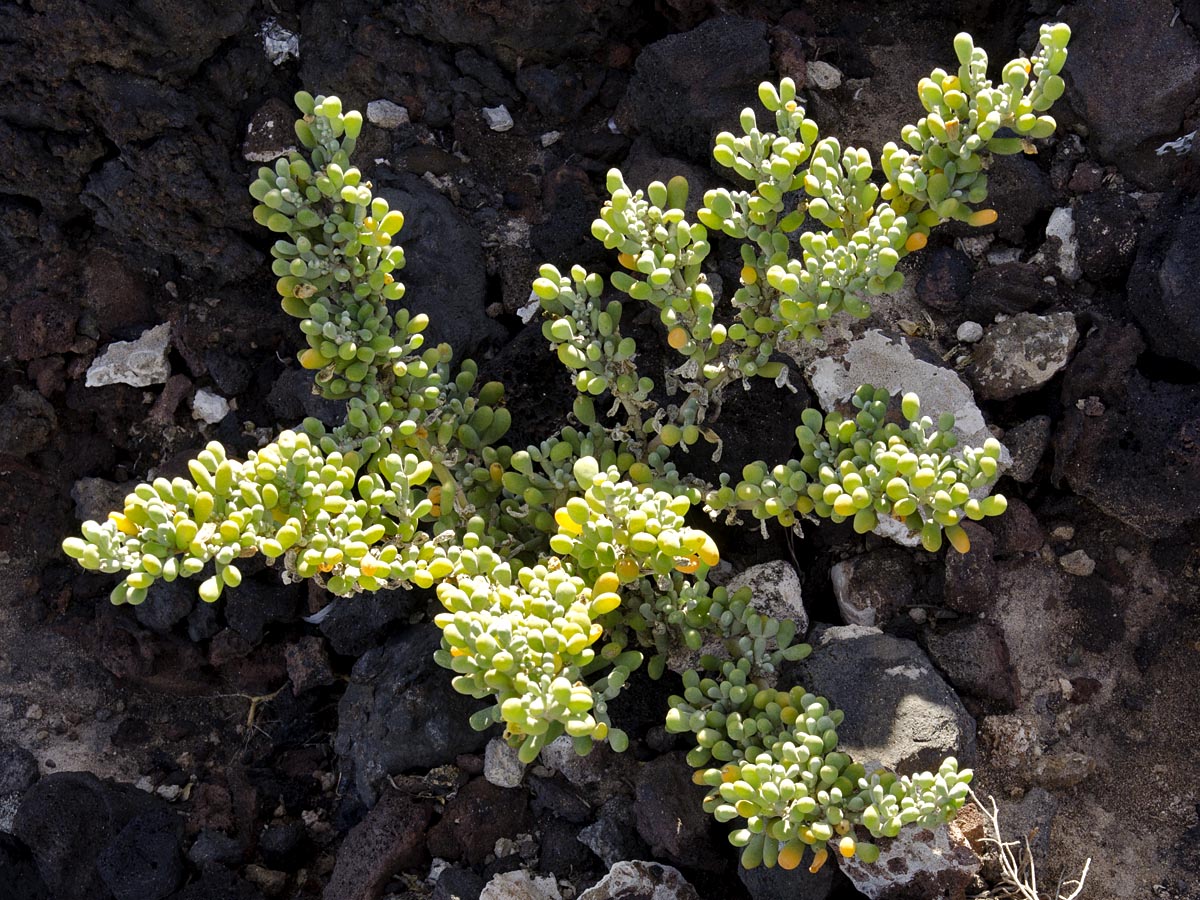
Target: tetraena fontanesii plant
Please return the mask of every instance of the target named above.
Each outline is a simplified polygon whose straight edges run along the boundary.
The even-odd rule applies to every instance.
[[[397,585],[437,589],[443,638],[436,660],[453,671],[456,690],[493,701],[471,719],[481,730],[499,723],[525,763],[563,734],[584,754],[599,740],[621,752],[629,738],[610,721],[609,706],[639,666],[657,679],[675,649],[724,648],[683,672],[684,696],[671,698],[667,729],[694,734],[695,780],[711,789],[703,805],[720,821],[746,820],[731,836],[745,866],[797,866],[808,847],[814,872],[835,851],[870,862],[879,855],[871,838],[893,838],[904,824],[941,824],[963,804],[971,775],[948,758],[936,772],[902,777],[866,769],[837,748],[842,713],[801,687],[776,688],[783,664],[807,656],[793,622],[761,614],[746,588],[732,592],[707,580],[720,554],[710,534],[687,523],[690,510],[795,525],[802,516],[851,521],[861,533],[889,515],[906,523],[932,552],[947,538],[960,553],[970,548],[960,521],[1003,513],[1005,499],[985,493],[998,474],[999,443],[958,450],[952,415],[923,416],[917,396],[904,395],[895,421],[888,391],[864,384],[852,397],[853,412],[806,410],[796,431],[800,457],[771,466],[757,461],[711,485],[676,468],[671,448],[721,440],[714,428],[724,386],[758,376],[787,382],[777,351],[798,340],[816,340],[834,314],[869,315],[868,296],[900,287],[899,259],[923,246],[930,229],[947,220],[986,224],[987,154],[1017,152],[1055,129],[1045,112],[1061,93],[1069,28],[1043,25],[1035,55],[1006,63],[999,85],[987,80],[987,55],[964,34],[956,37],[957,74],[936,70],[917,87],[927,115],[883,151],[880,185],[868,153],[819,136],[788,79],[758,90],[777,131],[761,131],[753,110],[742,111],[742,135],[719,134],[713,158],[753,185],[750,190],[713,189],[691,223],[684,217],[689,185],[679,178],[632,192],[615,169],[593,235],[620,255],[612,286],[658,311],[667,344],[685,357],[666,382],[680,402],[655,400],[653,380],[638,369],[636,342],[619,330],[625,304],[608,299],[600,274],[543,266],[532,290],[545,315],[543,332],[577,387],[573,425],[520,451],[500,443],[512,423],[500,383],[479,384],[474,362],[453,363],[449,346],[422,349],[426,319],[399,307],[404,252],[392,242],[404,223],[349,161],[363,120],[334,98],[297,94],[299,150],[260,170],[251,187],[255,220],[280,236],[271,250],[283,309],[298,319],[309,346],[298,355],[323,397],[346,402],[346,423],[331,430],[310,418],[238,462],[215,441],[188,463],[191,478],[158,479],[138,486],[105,523],[89,522],[62,546],[86,569],[125,576],[112,593],[113,603],[142,603],[155,583],[208,573],[199,594],[210,603],[242,581],[236,560],[259,553],[294,577],[315,578],[340,597]],[[708,282],[709,235],[741,240],[742,274],[727,314]]]

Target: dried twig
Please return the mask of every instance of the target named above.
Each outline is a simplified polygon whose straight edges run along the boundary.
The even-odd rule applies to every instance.
[[[1065,880],[1061,874],[1053,894],[1039,892],[1037,884],[1037,872],[1028,837],[1022,846],[1020,841],[1004,841],[998,818],[999,813],[994,797],[988,796],[991,807],[990,813],[978,796],[971,790],[971,797],[985,817],[987,834],[982,840],[997,847],[1004,882],[980,896],[979,900],[986,898],[993,900],[1069,900],[1077,900],[1082,894],[1091,862],[1090,856],[1085,862],[1078,878]],[[1070,890],[1069,894],[1063,895],[1063,889]]]

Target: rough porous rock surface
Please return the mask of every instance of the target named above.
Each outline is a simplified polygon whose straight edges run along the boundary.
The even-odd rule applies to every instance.
[[[686,34],[669,37],[647,47],[638,59],[619,115],[636,131],[649,137],[660,151],[700,162],[707,162],[713,136],[727,128],[747,102],[747,88],[754,89],[770,69],[766,25],[747,19],[730,17],[711,20]]]
[[[880,856],[874,865],[866,865],[855,859],[839,860],[839,864],[856,889],[871,900],[897,900],[915,895],[929,897],[962,897],[981,866],[981,862],[967,840],[952,823],[948,828],[931,831],[922,829],[908,831],[893,840],[880,842]]]
[[[1006,400],[1037,389],[1047,382],[1067,364],[1078,340],[1078,332],[1071,313],[1056,313],[1046,317],[1022,312],[990,328],[974,352],[975,367],[974,380],[982,398],[992,400]]]
[[[1197,281],[1200,277],[1200,250],[1195,239],[1200,225],[1200,200],[1163,205],[1143,232],[1129,281],[1128,309],[1144,330],[1151,346],[1156,353],[1200,367],[1200,306],[1195,299]]]
[[[1200,45],[1189,27],[1180,28],[1177,7],[1168,0],[1146,0],[1134,7],[1117,0],[1091,0],[1072,4],[1061,13],[1075,31],[1071,47],[1070,101],[1094,130],[1093,146],[1102,160],[1116,162],[1128,176],[1145,187],[1160,188],[1168,184],[1180,160],[1154,152],[1163,144],[1184,133],[1184,111],[1200,94]]]
[[[28,847],[39,874],[55,898],[66,900],[94,900],[113,896],[125,900],[137,895],[136,891],[147,888],[156,900],[172,892],[180,875],[178,825],[162,800],[130,786],[104,782],[89,773],[70,772],[46,775],[24,796],[12,827],[12,834]],[[139,838],[147,839],[148,846],[140,846]],[[157,839],[165,827],[166,840]],[[158,867],[162,878],[154,875]]]
[[[642,861],[617,862],[601,881],[580,895],[579,900],[654,900],[696,900],[699,896],[696,890],[676,868],[658,863]]]
[[[884,547],[836,563],[830,570],[830,579],[841,617],[848,625],[882,626],[912,603],[916,598],[917,573],[910,554],[901,550]]]
[[[846,718],[838,730],[840,747],[865,765],[882,765],[905,774],[936,769],[945,757],[953,756],[968,767],[975,755],[975,722],[917,644],[886,634],[876,628],[852,626],[818,626],[809,639],[815,650],[807,660],[785,667],[783,680],[793,679],[810,691],[828,698],[833,707],[843,709]]]
[[[656,855],[688,868],[720,868],[725,842],[712,817],[703,812],[700,805],[708,789],[692,782],[692,770],[682,754],[669,754],[641,766],[636,785],[636,824],[638,833]]]
[[[388,882],[395,873],[415,865],[422,858],[425,830],[431,818],[431,810],[427,804],[393,789],[385,792],[367,816],[349,832],[323,895],[324,900],[372,900],[381,896]]]
[[[1165,537],[1175,529],[1200,517],[1200,484],[1197,457],[1193,451],[1200,429],[1200,386],[1150,381],[1133,367],[1145,345],[1133,325],[1100,324],[1088,334],[1082,350],[1068,370],[1063,387],[1064,420],[1055,434],[1055,475],[1104,512],[1151,537]]]
[[[472,730],[467,719],[480,704],[454,691],[431,657],[440,643],[440,631],[431,625],[415,626],[384,647],[368,652],[355,664],[351,683],[340,701],[336,748],[350,771],[354,772],[356,790],[364,801],[372,804],[390,775],[452,762],[458,754],[483,748],[488,734]]]

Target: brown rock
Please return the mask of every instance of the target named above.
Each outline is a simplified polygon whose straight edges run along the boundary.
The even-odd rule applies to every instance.
[[[692,771],[682,753],[673,753],[644,764],[640,770],[636,787],[636,823],[638,832],[656,856],[687,867],[707,869],[722,868],[724,864],[722,842],[718,839],[712,818],[701,809],[706,790],[692,782]]]
[[[315,636],[307,636],[288,644],[284,650],[288,675],[292,683],[293,694],[298,695],[313,688],[333,683],[335,679],[323,639]]]
[[[942,633],[928,635],[925,644],[930,657],[958,692],[995,702],[1010,710],[1019,703],[1019,686],[1003,635],[994,625],[976,620],[962,627]]]
[[[463,787],[447,804],[440,821],[430,829],[427,844],[431,855],[450,860],[464,859],[471,865],[480,865],[494,849],[496,841],[502,837],[512,837],[529,829],[533,823],[528,808],[528,795],[524,790],[499,788],[480,778],[475,778]]]
[[[969,521],[962,524],[970,539],[972,549],[964,555],[950,550],[945,557],[945,603],[949,608],[966,613],[983,612],[991,606],[997,574],[994,559],[994,541],[990,532],[980,525]]]
[[[381,896],[388,881],[398,872],[418,865],[423,857],[426,829],[431,817],[431,808],[392,788],[384,793],[378,803],[364,819],[349,832],[338,853],[335,868],[323,895],[324,900],[374,900]]]

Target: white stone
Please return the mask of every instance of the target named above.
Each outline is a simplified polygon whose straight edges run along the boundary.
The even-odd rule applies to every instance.
[[[962,833],[952,824],[932,830],[910,827],[902,829],[898,837],[880,842],[881,854],[876,862],[867,865],[856,859],[838,859],[839,865],[858,891],[873,900],[890,896],[911,886],[917,873],[929,896],[958,896],[982,865]]]
[[[808,61],[806,65],[807,83],[820,90],[827,91],[833,90],[841,85],[843,78],[842,72],[826,61]]]
[[[278,66],[290,58],[299,59],[300,54],[299,45],[299,35],[281,26],[273,17],[265,21],[259,33],[262,40],[265,54],[274,65]]]
[[[493,877],[485,887],[480,895],[480,900],[563,900],[556,881],[553,875],[540,876],[532,874],[525,869],[500,874]]]
[[[407,108],[386,99],[378,99],[369,102],[367,106],[367,118],[370,123],[383,128],[392,129],[408,124],[410,120]]]
[[[982,339],[984,332],[983,326],[979,323],[969,320],[963,322],[957,330],[956,335],[957,339],[965,343],[975,343]]]
[[[1057,267],[1064,277],[1071,282],[1077,281],[1082,275],[1078,260],[1078,246],[1072,208],[1068,207],[1059,207],[1052,212],[1046,228],[1046,238],[1058,238],[1060,245],[1057,257]]]
[[[223,420],[232,407],[228,399],[206,389],[198,389],[195,394],[192,402],[193,410],[193,418],[210,424],[216,424]]]
[[[136,340],[114,342],[108,345],[103,353],[93,361],[86,373],[85,383],[89,388],[120,383],[136,387],[165,383],[171,374],[167,356],[167,350],[170,338],[170,323],[163,323],[144,332]]]
[[[970,388],[954,371],[916,358],[905,339],[893,341],[876,328],[853,340],[842,358],[821,357],[808,366],[807,375],[822,408],[828,411],[848,401],[860,385],[867,384],[885,388],[896,397],[910,391],[920,396],[923,412],[934,417],[948,411],[956,417],[954,432],[962,445],[981,446],[991,435]],[[1012,462],[1005,449],[1002,463]]]
[[[512,116],[503,104],[496,107],[484,107],[481,111],[484,119],[489,128],[494,131],[503,132],[510,130],[514,124]]]
[[[542,147],[545,148],[551,146],[559,141],[563,135],[558,131],[550,131],[541,135],[539,140]]]
[[[518,750],[510,746],[501,738],[492,738],[486,747],[484,762],[484,776],[487,781],[500,788],[514,788],[520,785],[524,775],[525,765],[518,757]]]
[[[731,578],[727,589],[732,593],[743,587],[749,587],[752,592],[752,605],[759,612],[778,619],[792,619],[797,625],[797,635],[802,636],[807,632],[809,619],[803,603],[801,583],[793,565],[786,560],[777,560],[752,566]]]
[[[637,861],[619,861],[613,865],[608,874],[597,884],[580,894],[578,900],[621,900],[625,898],[638,898],[642,900],[698,900],[698,893],[677,869],[664,863]]]

